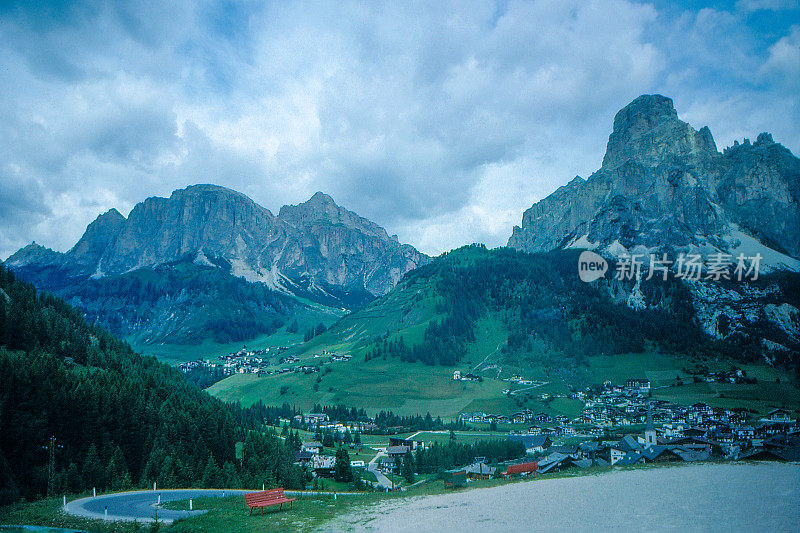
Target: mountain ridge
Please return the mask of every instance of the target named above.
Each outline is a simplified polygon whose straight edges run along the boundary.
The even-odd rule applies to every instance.
[[[90,224],[75,246],[63,254],[33,244],[22,248],[6,260],[5,264],[17,269],[36,263],[61,267],[73,278],[118,275],[145,267],[153,267],[183,258],[188,254],[197,254],[199,262],[205,264],[204,256],[213,255],[231,261],[234,274],[251,281],[261,281],[280,291],[291,292],[282,276],[296,283],[306,276],[312,284],[327,284],[345,287],[358,286],[376,295],[385,294],[406,271],[430,259],[409,245],[400,244],[378,225],[336,204],[330,196],[319,192],[306,202],[293,206],[282,206],[278,217],[242,193],[218,185],[198,184],[174,191],[169,198],[151,197],[137,204],[126,219],[115,208],[100,215]],[[361,263],[356,259],[359,253],[365,256]]]
[[[91,320],[98,320],[118,334],[133,335],[144,343],[200,343],[206,334],[215,339],[246,340],[249,335],[270,334],[301,312],[315,326],[389,291],[405,273],[431,258],[391,237],[380,226],[336,204],[331,197],[319,191],[307,201],[294,206],[284,206],[277,216],[240,192],[213,184],[199,184],[174,191],[168,198],[150,197],[137,204],[126,218],[114,208],[96,217],[73,248],[63,254],[33,243],[22,248],[3,263],[42,289],[54,292],[85,311]],[[225,281],[228,275],[245,283]],[[256,284],[262,288],[247,288],[246,283]],[[277,293],[271,297],[261,289]]]

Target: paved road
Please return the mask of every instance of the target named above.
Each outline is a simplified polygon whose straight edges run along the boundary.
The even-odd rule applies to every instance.
[[[157,505],[159,492],[161,496],[161,503],[205,497],[216,497],[245,494],[256,490],[223,489],[167,489],[158,491],[131,491],[78,499],[67,503],[66,512],[73,515],[94,519],[106,519],[110,521],[124,521],[153,522],[157,510],[159,521],[167,524],[179,519],[197,515],[206,512],[202,510],[188,511],[170,510],[164,509]],[[289,496],[317,496],[323,495],[335,496],[355,496],[365,494],[361,492],[337,492],[292,491],[288,490],[284,492]],[[108,512],[107,518],[105,512],[107,506]],[[245,508],[242,501],[243,511]]]
[[[134,491],[84,498],[67,502],[66,513],[93,519],[104,519],[106,507],[108,511],[107,520],[117,520],[147,522],[153,522],[157,510],[159,522],[170,523],[177,519],[198,515],[206,511],[188,511],[170,510],[157,507],[158,495],[161,494],[161,503],[178,500],[203,497],[220,497],[224,494],[228,495],[243,494],[251,491],[239,490],[201,489],[171,489],[156,491]]]
[[[379,451],[367,466],[367,470],[373,473],[377,480],[377,485],[383,488],[390,490],[394,488],[394,486],[391,480],[378,470],[378,461],[380,457],[386,457],[385,448],[372,447]]]

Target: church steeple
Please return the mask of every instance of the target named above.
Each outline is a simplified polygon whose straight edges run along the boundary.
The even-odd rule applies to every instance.
[[[645,431],[644,430],[645,448],[657,445],[657,436],[655,428],[652,421],[651,406],[648,402],[647,415],[647,419]]]

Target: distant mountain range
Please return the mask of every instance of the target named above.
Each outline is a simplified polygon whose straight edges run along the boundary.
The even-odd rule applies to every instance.
[[[93,221],[75,246],[63,254],[33,243],[23,248],[6,260],[5,265],[43,289],[57,293],[118,333],[137,335],[143,343],[169,342],[194,343],[211,336],[217,340],[242,340],[260,333],[270,333],[303,309],[325,307],[347,311],[389,291],[406,272],[428,262],[430,258],[387,234],[383,228],[337,205],[330,196],[319,192],[303,204],[282,207],[277,217],[242,193],[214,185],[197,185],[176,191],[168,198],[152,197],[136,205],[127,218],[113,208]],[[225,334],[225,329],[239,329],[239,333]]]
[[[526,252],[537,252],[565,248],[590,248],[616,255],[627,252],[690,252],[706,256],[719,252],[731,254],[763,254],[765,266],[800,271],[800,160],[766,133],[760,134],[752,145],[748,139],[719,153],[708,126],[697,130],[679,119],[671,99],[658,95],[642,95],[617,113],[601,168],[585,180],[578,177],[534,205],[523,214],[521,227],[515,227],[507,245]]]

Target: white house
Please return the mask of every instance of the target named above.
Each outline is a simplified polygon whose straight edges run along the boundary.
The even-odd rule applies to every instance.
[[[315,441],[307,442],[301,445],[301,451],[305,451],[309,452],[313,454],[319,454],[322,448],[322,444]]]

